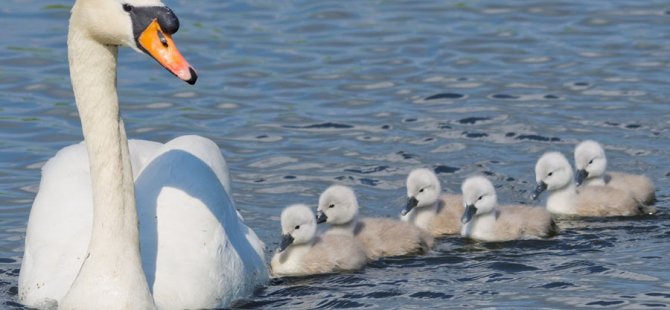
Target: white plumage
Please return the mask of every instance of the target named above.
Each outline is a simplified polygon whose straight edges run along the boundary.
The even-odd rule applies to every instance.
[[[80,309],[174,309],[226,307],[234,300],[250,295],[256,286],[264,284],[269,276],[264,260],[263,245],[252,230],[245,226],[232,201],[227,166],[216,144],[210,140],[196,136],[184,136],[164,144],[147,141],[128,141],[120,115],[116,89],[117,48],[122,45],[139,49],[136,43],[148,39],[159,52],[151,55],[178,77],[190,83],[195,83],[195,72],[177,52],[169,32],[163,32],[157,18],[149,21],[144,39],[139,39],[133,31],[133,22],[154,10],[162,19],[177,18],[158,0],[78,0],[73,7],[68,37],[68,44],[71,78],[86,143],[65,147],[44,165],[39,190],[32,207],[27,229],[24,256],[19,277],[19,301],[30,307]],[[140,5],[145,11],[139,15],[130,12]]]
[[[264,259],[264,245],[236,212],[234,203],[229,195],[230,184],[226,164],[217,147],[212,141],[198,136],[183,136],[164,144],[140,140],[131,140],[129,144],[134,171],[138,171],[136,179],[136,191],[142,264],[156,303],[159,308],[174,309],[197,305],[213,307],[228,304],[234,299],[251,294],[254,288],[267,280],[268,274]],[[87,155],[85,145],[81,143],[63,149],[45,164],[40,189],[33,206],[27,232],[25,254],[20,276],[20,300],[27,305],[54,304],[67,292],[81,266],[90,238],[93,212]]]

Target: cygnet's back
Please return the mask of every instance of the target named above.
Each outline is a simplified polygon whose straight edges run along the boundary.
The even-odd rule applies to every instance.
[[[360,244],[348,236],[335,234],[330,235],[326,234],[320,236],[304,258],[303,265],[305,269],[311,274],[315,274],[346,271],[352,271],[362,269],[367,262],[367,258],[365,250]]]
[[[584,216],[597,216],[601,217],[610,216],[630,216],[641,215],[643,212],[638,202],[627,192],[613,187],[594,185],[577,188],[577,193],[574,204],[577,215]]]
[[[558,152],[550,152],[544,154],[538,161],[535,168],[537,185],[534,196],[536,199],[543,190],[549,191],[549,197],[547,201],[547,209],[552,213],[583,216],[628,216],[642,214],[643,210],[636,200],[626,191],[607,186],[585,186],[577,188],[573,180],[572,168],[566,158]]]
[[[520,205],[511,205],[498,207],[496,191],[491,182],[483,176],[476,176],[465,179],[462,188],[465,210],[462,218],[463,226],[461,233],[463,236],[485,241],[505,241],[521,239],[543,238],[550,237],[556,234],[558,230],[549,212],[545,208]]]
[[[460,219],[463,213],[463,199],[462,195],[448,194],[443,194],[438,198],[437,205],[437,209],[432,221],[428,226],[428,231],[434,236],[440,236],[444,235],[459,234],[461,226]]]
[[[279,251],[273,257],[271,263],[272,276],[300,276],[335,272],[360,270],[367,261],[366,254],[360,243],[350,236],[343,235],[323,236],[316,236],[316,221],[314,213],[306,205],[291,205],[283,211],[281,217],[282,230],[283,234]]]
[[[648,205],[654,204],[656,199],[655,194],[655,188],[651,179],[644,175],[637,175],[620,172],[606,172],[605,177],[606,185],[613,188],[629,192],[636,201],[641,204]]]
[[[369,259],[376,259],[381,257],[419,254],[427,252],[433,246],[433,237],[411,224],[388,218],[370,218],[358,219],[358,203],[354,192],[349,187],[334,185],[325,190],[320,197],[318,209],[319,215],[319,222],[325,222],[331,226],[329,230],[325,232],[326,236],[341,234],[353,236],[362,244]]]
[[[607,160],[604,149],[598,142],[590,140],[586,140],[576,146],[574,154],[577,172],[576,179],[577,183],[588,186],[593,185],[603,185],[629,192],[638,203],[648,205],[655,203],[655,188],[653,182],[647,177],[643,175],[638,175],[619,172],[606,172]]]
[[[460,219],[463,213],[463,204],[461,195],[451,194],[441,194],[441,188],[439,180],[433,171],[422,168],[413,170],[408,176],[406,183],[408,200],[406,206],[401,215],[401,220],[409,222],[426,231],[430,234],[435,237],[452,234],[458,234],[461,229]]]
[[[363,245],[370,259],[385,257],[421,254],[428,252],[432,247],[434,242],[433,237],[426,232],[409,223],[398,220],[387,218],[363,218],[358,223],[354,229],[354,235]]]
[[[540,206],[512,205],[504,205],[497,208],[501,211],[498,218],[499,226],[499,231],[504,231],[509,232],[505,238],[506,240],[523,239],[536,237],[545,238],[553,236],[558,233],[558,229],[550,213],[544,207]]]

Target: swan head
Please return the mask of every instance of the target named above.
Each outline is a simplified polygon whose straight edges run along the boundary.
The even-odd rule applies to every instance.
[[[574,156],[576,169],[576,184],[581,185],[587,178],[596,178],[602,176],[605,172],[607,165],[607,161],[604,150],[598,142],[590,140],[586,140],[577,145],[574,152]]]
[[[146,53],[174,75],[190,84],[194,84],[198,78],[195,71],[179,52],[172,38],[179,28],[179,20],[171,9],[158,0],[77,0],[73,7],[70,22],[70,31],[76,31],[85,38],[89,38],[101,44],[107,45],[131,47],[139,52]]]
[[[280,245],[280,252],[292,245],[304,244],[309,242],[314,238],[316,231],[315,215],[311,209],[305,205],[301,204],[295,204],[284,209],[281,214],[282,237],[282,241]]]
[[[461,187],[464,205],[465,210],[461,219],[462,224],[470,222],[475,215],[486,214],[494,211],[497,204],[497,197],[495,189],[492,183],[486,178],[482,176],[473,176],[464,181]]]
[[[407,214],[413,209],[417,207],[425,207],[434,205],[438,199],[441,192],[441,187],[440,182],[436,175],[432,170],[424,168],[419,168],[410,172],[406,181],[407,193],[408,201],[402,213],[403,216]]]
[[[357,216],[359,207],[354,191],[350,187],[338,185],[333,185],[326,189],[320,196],[317,211],[318,216],[317,223],[326,223],[336,225],[342,225],[350,222]]]
[[[535,190],[532,198],[537,199],[542,192],[546,190],[551,191],[562,189],[572,183],[573,177],[572,169],[570,164],[564,155],[558,152],[549,152],[542,155],[536,164],[535,170],[537,186]]]

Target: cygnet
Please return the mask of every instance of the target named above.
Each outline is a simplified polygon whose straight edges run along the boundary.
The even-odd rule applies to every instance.
[[[401,213],[401,219],[411,223],[428,232],[435,237],[453,234],[459,234],[461,230],[461,226],[460,219],[463,213],[463,204],[461,195],[451,194],[441,194],[441,189],[440,182],[433,171],[425,168],[420,168],[410,172],[406,181],[407,193],[408,200],[405,207]]]
[[[319,198],[317,223],[326,223],[331,226],[324,235],[341,235],[354,236],[364,247],[369,259],[376,259],[382,257],[411,255],[425,253],[433,246],[433,238],[426,232],[409,223],[389,218],[358,218],[359,205],[353,190],[347,186],[334,185],[325,190]]]
[[[366,253],[358,241],[350,236],[342,235],[316,236],[316,217],[312,210],[305,205],[298,204],[290,206],[283,210],[281,215],[282,239],[279,250],[273,257],[271,263],[271,271],[274,277],[285,276],[300,276],[347,271],[353,271],[362,269],[367,261]]]
[[[507,241],[521,239],[530,239],[551,237],[557,234],[558,228],[553,220],[551,215],[545,208],[519,205],[498,206],[496,191],[492,183],[486,178],[482,176],[474,176],[465,180],[462,185],[462,191],[465,210],[461,220],[463,226],[461,232],[461,236],[483,241]]]

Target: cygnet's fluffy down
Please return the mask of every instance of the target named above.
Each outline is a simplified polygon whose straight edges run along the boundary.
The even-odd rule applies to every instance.
[[[544,238],[553,236],[559,231],[550,214],[545,208],[519,205],[504,206],[498,207],[496,191],[492,183],[486,178],[481,176],[467,178],[462,185],[462,190],[465,210],[462,219],[463,226],[461,232],[462,236],[483,241],[506,241],[522,239]]]
[[[300,276],[347,271],[353,271],[362,269],[367,261],[366,253],[358,241],[350,236],[342,235],[328,235],[316,236],[316,217],[309,207],[300,204],[287,207],[281,214],[282,240],[279,251],[273,256],[271,263],[271,271],[274,277],[285,276]]]
[[[576,181],[578,185],[603,185],[629,192],[636,201],[641,204],[649,205],[655,203],[655,188],[653,182],[647,177],[643,175],[637,175],[618,172],[606,172],[607,164],[607,160],[604,149],[598,142],[590,140],[586,140],[577,145],[574,152],[575,165],[577,170],[576,175]]]
[[[426,253],[433,246],[433,238],[426,232],[408,223],[388,218],[368,218],[358,219],[358,204],[354,191],[345,186],[335,185],[325,190],[319,198],[318,213],[318,223],[327,223],[331,226],[324,234],[329,236],[338,235],[354,236],[364,247],[369,259],[376,259],[381,257],[398,256]]]
[[[412,171],[409,175],[406,182],[408,202],[401,214],[401,220],[411,223],[424,230],[435,237],[453,234],[459,234],[461,230],[461,226],[460,219],[463,213],[463,204],[461,195],[449,194],[441,194],[441,186],[437,177],[433,171],[428,169],[420,168]]]
[[[565,156],[557,152],[547,152],[539,159],[536,165],[535,170],[537,185],[533,198],[536,199],[545,190],[549,192],[547,203],[547,210],[555,214],[586,216],[630,216],[643,214],[644,211],[638,203],[628,192],[611,187],[595,185],[577,188],[573,180],[572,168]]]

